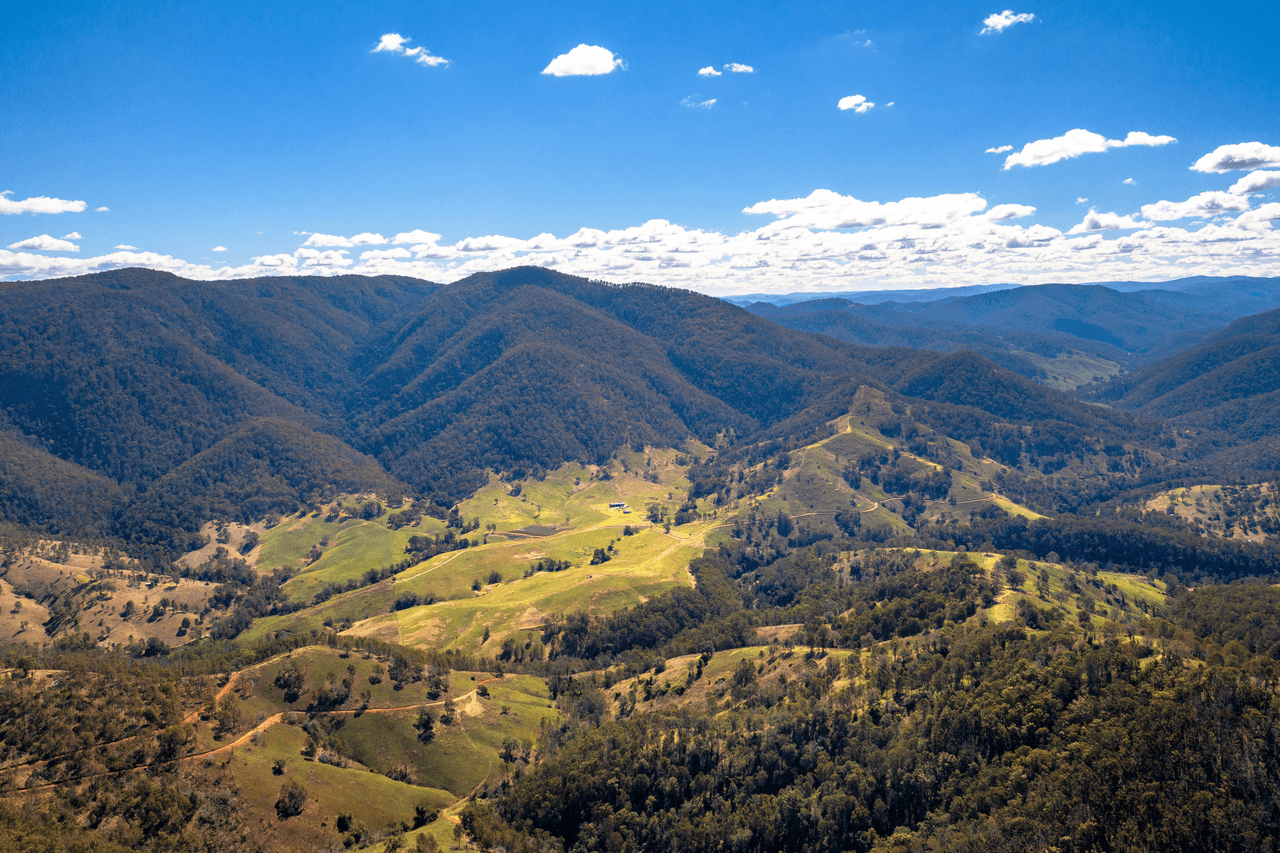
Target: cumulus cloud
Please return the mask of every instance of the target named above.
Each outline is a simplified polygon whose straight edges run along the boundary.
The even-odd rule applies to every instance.
[[[1198,159],[1189,169],[1209,173],[1222,173],[1235,170],[1252,170],[1276,167],[1280,167],[1280,147],[1267,145],[1257,141],[1230,145],[1223,145]]]
[[[386,250],[371,250],[364,252],[359,256],[361,260],[378,260],[408,258],[412,256],[410,251],[400,247]]]
[[[79,247],[65,239],[58,239],[46,234],[13,243],[7,248],[17,250],[57,251],[66,252],[79,252]]]
[[[858,113],[864,113],[873,108],[875,104],[869,101],[862,95],[858,94],[841,98],[838,102],[838,109],[843,111],[848,110],[852,110]]]
[[[450,60],[433,54],[425,48],[421,47],[410,48],[406,47],[410,39],[402,36],[398,33],[387,33],[382,36],[379,42],[371,52],[390,52],[413,58],[417,63],[432,67],[448,65]]]
[[[95,212],[109,212],[109,208],[105,206],[101,206],[97,208],[96,207]]]
[[[1078,128],[1069,131],[1060,137],[1038,140],[1025,144],[1021,150],[1007,157],[1003,167],[1006,171],[1014,166],[1040,166],[1079,156],[1086,153],[1099,153],[1109,149],[1136,146],[1156,146],[1177,142],[1172,136],[1153,136],[1144,132],[1130,132],[1124,140],[1109,139],[1099,134]]]
[[[1250,205],[1247,199],[1239,195],[1218,191],[1207,191],[1194,196],[1183,202],[1160,201],[1152,204],[1143,205],[1141,209],[1142,216],[1153,221],[1169,221],[1187,218],[1201,218],[1214,216],[1230,212],[1239,212],[1248,210]]]
[[[50,278],[132,266],[162,269],[195,279],[225,279],[267,275],[396,274],[449,283],[474,273],[527,264],[618,283],[642,281],[718,294],[929,287],[1003,281],[1030,283],[1119,280],[1161,281],[1193,275],[1280,276],[1280,202],[1179,222],[1093,211],[1068,232],[1036,222],[1037,210],[1008,197],[989,201],[975,192],[870,201],[822,188],[803,197],[765,200],[744,209],[760,219],[740,231],[703,230],[659,218],[615,231],[585,227],[567,235],[539,234],[528,238],[497,234],[469,236],[447,244],[435,233],[412,229],[395,234],[393,246],[366,245],[356,250],[353,237],[328,235],[351,246],[298,245],[313,235],[291,236],[292,244],[238,266],[197,264],[167,255],[127,250],[97,256],[0,249],[0,278]],[[1178,203],[1194,213],[1213,212],[1215,205],[1241,205],[1252,196],[1230,193],[1236,202],[1209,195]],[[1167,206],[1155,201],[1157,215]]]
[[[135,251],[139,251],[137,247],[130,245],[125,244],[121,244],[114,247],[118,250]]]
[[[772,214],[780,220],[775,225],[788,229],[813,228],[828,230],[908,225],[938,228],[958,218],[980,212],[986,208],[986,201],[975,193],[947,194],[924,198],[909,198],[896,202],[864,201],[820,188],[804,199],[774,200],[758,203],[742,210],[748,214]]]
[[[304,267],[343,267],[354,263],[353,259],[345,257],[349,252],[342,250],[336,250],[320,251],[315,249],[299,248],[293,254],[294,258],[302,261]]]
[[[1126,185],[1136,185],[1136,180],[1131,177],[1123,180],[1122,183]]]
[[[379,52],[383,51],[398,52],[404,50],[404,44],[409,40],[396,33],[387,33],[382,36],[378,44],[372,52]]]
[[[1031,22],[1035,19],[1035,15],[1031,13],[1016,13],[1007,9],[1002,12],[993,14],[982,20],[985,26],[980,34],[998,33],[1015,24]]]
[[[712,66],[707,66],[698,70],[698,75],[704,77],[709,77],[722,76],[722,72],[718,71]]]
[[[42,196],[32,197],[19,201],[7,198],[14,193],[7,190],[0,193],[0,214],[42,213],[47,214],[54,214],[68,212],[83,212],[87,204],[81,200],[71,201]]]
[[[1237,223],[1247,226],[1254,226],[1280,220],[1280,203],[1267,203],[1254,210],[1248,211],[1236,219]]]
[[[306,246],[335,247],[351,247],[353,244],[348,238],[337,235],[331,235],[319,233],[312,233],[304,244]]]
[[[1036,212],[1036,207],[1017,204],[1003,204],[992,207],[984,216],[989,221],[1001,221],[1029,216]]]
[[[442,235],[418,229],[415,230],[396,234],[391,241],[394,244],[427,243],[435,243],[442,239]]]
[[[1097,213],[1093,208],[1088,213],[1081,222],[1068,231],[1068,234],[1078,234],[1112,230],[1128,230],[1143,227],[1145,223],[1135,221],[1130,216],[1121,216],[1111,212],[1105,213]]]
[[[381,234],[367,232],[348,237],[318,233],[312,233],[304,244],[306,246],[313,246],[335,248],[350,247],[364,245],[382,245],[388,242]]]
[[[1090,200],[1086,197],[1078,197],[1076,200],[1076,204],[1081,204],[1086,203]]]
[[[754,69],[752,66],[734,62],[724,65],[723,68],[733,73],[753,73]]]
[[[1258,192],[1280,186],[1280,171],[1254,171],[1239,180],[1228,189],[1233,194],[1243,195]]]
[[[227,251],[226,247],[220,245],[213,247],[211,251],[216,252],[223,252]]]
[[[986,149],[985,153],[994,153],[998,154],[1007,152],[1013,149],[1013,145],[1002,145],[1004,146],[994,147]]]
[[[718,100],[714,98],[702,101],[696,99],[700,96],[694,95],[685,97],[680,103],[684,106],[696,108],[711,109]]]
[[[541,73],[547,75],[559,77],[572,76],[593,76],[609,74],[618,68],[625,68],[623,60],[604,47],[588,45],[583,43],[566,53],[555,57]]]
[[[78,232],[74,231],[61,238],[67,240],[78,240],[83,238]]]

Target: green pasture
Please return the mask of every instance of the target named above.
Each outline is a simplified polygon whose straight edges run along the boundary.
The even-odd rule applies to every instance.
[[[411,823],[416,805],[425,803],[432,808],[444,808],[457,799],[447,790],[398,782],[357,765],[343,768],[304,759],[301,752],[307,737],[299,726],[280,724],[268,729],[254,743],[238,748],[225,758],[226,768],[236,783],[242,808],[252,814],[269,815],[267,833],[288,842],[283,845],[289,849],[320,849],[341,844],[342,838],[334,827],[339,813],[351,814],[368,829],[379,830],[403,822]],[[302,814],[282,820],[275,815],[274,804],[284,783],[291,780],[300,784],[308,796]],[[276,761],[284,762],[284,773],[277,776],[272,768]]]
[[[663,534],[660,529],[650,527],[626,537],[619,528],[600,528],[458,552],[453,560],[432,565],[397,576],[395,591],[437,595],[441,600],[434,604],[409,608],[354,627],[355,632],[381,635],[387,623],[395,624],[401,643],[479,649],[486,626],[492,633],[489,643],[498,643],[510,633],[539,627],[546,615],[576,612],[609,613],[627,607],[679,585],[689,586],[688,562],[702,551]],[[527,578],[522,577],[530,564],[546,558],[569,561],[573,567],[561,572],[538,572]],[[589,565],[595,548],[607,548],[613,539],[614,557],[601,565]],[[494,570],[503,575],[502,584],[483,583]],[[482,580],[481,592],[471,592],[472,581]]]

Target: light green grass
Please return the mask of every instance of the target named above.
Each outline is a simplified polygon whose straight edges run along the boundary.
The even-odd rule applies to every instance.
[[[425,571],[404,573],[396,578],[396,590],[452,598],[430,605],[406,609],[355,627],[353,633],[381,633],[386,624],[394,621],[401,643],[479,649],[486,625],[492,633],[489,643],[498,644],[509,634],[538,628],[547,616],[578,612],[611,613],[677,586],[689,586],[688,561],[701,552],[651,527],[625,537],[618,528],[599,528],[538,539],[470,550]],[[559,572],[539,572],[527,578],[522,577],[529,564],[545,558],[570,561],[572,568]],[[614,540],[615,556],[608,562],[594,566],[589,563],[593,549],[606,547]],[[504,575],[502,584],[485,585],[479,594],[471,593],[471,581],[486,578],[492,570]]]
[[[247,813],[266,815],[266,833],[277,837],[280,849],[320,849],[342,843],[334,826],[338,813],[353,814],[366,828],[381,830],[392,824],[412,821],[415,806],[424,802],[436,809],[450,804],[456,799],[449,791],[397,782],[360,767],[341,768],[306,760],[299,754],[307,738],[299,727],[283,724],[268,729],[255,744],[242,747],[223,759],[238,788],[241,806]],[[283,820],[275,817],[274,804],[286,780],[298,782],[307,792],[307,802],[301,815]],[[276,760],[282,760],[287,768],[284,776],[273,775],[272,766]]]

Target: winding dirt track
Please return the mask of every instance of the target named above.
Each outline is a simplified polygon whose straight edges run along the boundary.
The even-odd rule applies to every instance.
[[[207,751],[187,755],[171,760],[137,765],[117,770],[84,775],[38,786],[0,789],[0,799],[18,795],[51,790],[69,784],[116,776],[128,772],[163,766],[170,766],[226,754],[250,742],[258,735],[283,722],[305,720],[309,713],[305,711],[282,711],[271,715],[234,740]],[[338,709],[318,714],[360,716],[364,714],[389,714],[429,707],[443,706],[447,699],[430,702],[419,702],[401,706],[373,708]],[[48,761],[61,759],[95,749],[129,743],[144,737],[151,738],[154,734],[131,736],[123,739],[26,763],[0,768],[0,773],[44,766]],[[478,686],[502,679],[494,677],[477,682],[477,688],[454,699],[457,703],[477,698]],[[225,697],[233,688],[239,676],[245,670],[235,674],[221,689],[215,699],[215,703]],[[200,711],[192,711],[184,720],[190,724],[199,718]],[[282,654],[249,668],[254,669],[288,654]]]

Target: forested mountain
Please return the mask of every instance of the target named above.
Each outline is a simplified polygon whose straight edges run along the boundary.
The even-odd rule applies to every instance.
[[[1084,457],[1126,443],[1153,451],[1139,467],[1192,452],[1166,436],[1160,422],[1078,402],[1011,373],[974,354],[943,355],[895,347],[863,347],[791,330],[717,299],[664,287],[601,284],[534,267],[475,275],[449,286],[385,277],[284,278],[200,283],[142,269],[9,286],[0,313],[0,421],[9,432],[8,459],[39,458],[39,450],[76,467],[45,467],[66,476],[69,493],[91,493],[79,529],[161,543],[165,529],[176,544],[211,517],[245,515],[233,506],[274,507],[334,488],[411,488],[447,507],[482,485],[488,471],[550,470],[566,461],[603,463],[620,447],[677,446],[689,438],[714,446],[835,418],[860,384],[932,404],[916,414],[923,424],[1009,460]],[[941,327],[957,314],[1010,329],[1066,311],[1106,321],[1131,343],[1177,323],[1155,313],[1139,328],[1136,311],[1164,308],[1104,289],[1055,287],[1003,291],[909,307],[925,326]],[[36,494],[6,504],[11,519],[71,530],[78,521]],[[1226,351],[1266,337],[1265,321],[1259,318],[1217,344]],[[257,463],[264,435],[285,467],[288,473],[267,471]]]
[[[1237,320],[1195,346],[1097,390],[1095,398],[1125,408],[1171,419],[1186,425],[1226,431],[1241,438],[1256,439],[1275,434],[1280,412],[1280,311],[1272,311]]]
[[[1280,306],[1280,287],[1272,280],[1243,280],[1173,283],[1170,289],[1119,290],[1099,285],[1047,285],[1003,288],[983,293],[947,295],[945,291],[907,301],[878,300],[867,302],[853,294],[838,298],[817,298],[780,305],[758,302],[748,306],[751,311],[792,328],[821,333],[858,344],[920,348],[948,352],[969,348],[1024,376],[1044,381],[1055,368],[1051,360],[1079,354],[1105,363],[1088,366],[1094,373],[1082,376],[1083,385],[1109,376],[1105,362],[1128,370],[1188,347],[1236,318]]]

